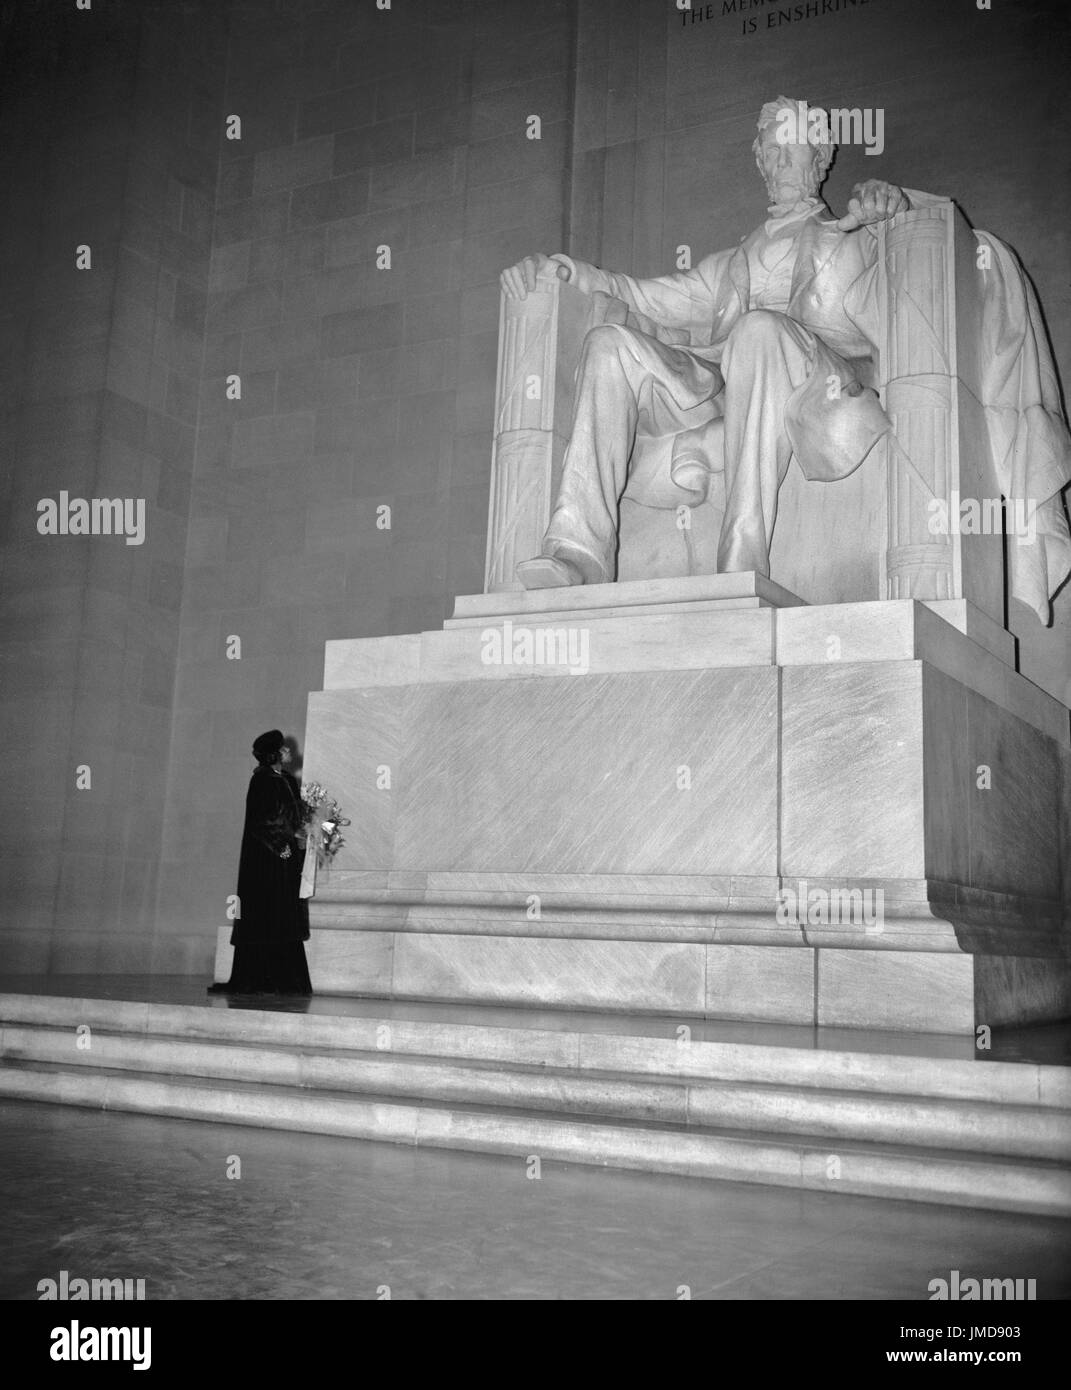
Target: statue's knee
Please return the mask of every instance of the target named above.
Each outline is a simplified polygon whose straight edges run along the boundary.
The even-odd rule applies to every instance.
[[[790,330],[790,320],[780,312],[756,308],[743,314],[733,327],[729,335],[729,343],[751,342],[766,342],[777,339],[785,332]]]
[[[617,360],[624,337],[629,331],[624,325],[604,324],[591,328],[585,337],[583,350],[586,357],[593,357],[603,360]]]

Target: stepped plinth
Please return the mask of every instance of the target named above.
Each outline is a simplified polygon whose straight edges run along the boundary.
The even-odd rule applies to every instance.
[[[726,575],[460,597],[443,631],[327,643],[324,689],[310,695],[304,767],[339,798],[352,820],[348,843],[320,882],[311,908],[313,981],[321,988],[395,997],[960,1033],[1071,1014],[1069,942],[1071,783],[1068,710],[1008,666],[1007,635],[965,601],[896,600],[811,606],[757,575]],[[229,969],[224,929],[217,974]]]

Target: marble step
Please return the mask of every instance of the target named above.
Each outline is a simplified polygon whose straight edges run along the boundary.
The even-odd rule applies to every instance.
[[[801,1138],[755,1133],[747,1135],[711,1127],[548,1114],[511,1107],[485,1108],[457,1103],[419,1102],[265,1083],[253,1085],[208,1078],[176,1080],[149,1073],[9,1061],[0,1070],[0,1091],[14,1098],[344,1136],[354,1138],[513,1156],[521,1164],[559,1161],[870,1196],[1042,1214],[1071,1215],[1071,1174],[1050,1162],[973,1155],[947,1150]]]
[[[933,1052],[923,1051],[923,1041],[884,1035],[879,1050],[864,1050],[873,1037],[838,1034],[853,1045],[815,1047],[810,1030],[712,1024],[698,1019],[687,1042],[677,1031],[688,1019],[655,1020],[572,1012],[418,1004],[372,999],[361,1000],[362,1015],[297,1012],[10,992],[0,994],[0,1029],[32,1025],[66,1029],[71,1046],[78,1027],[114,1034],[165,1037],[265,1046],[347,1050],[565,1070],[747,1083],[865,1095],[869,1093],[1071,1110],[1071,1068],[1049,1064],[996,1061],[947,1055],[948,1039],[933,1039]],[[744,1036],[792,1041],[721,1041]]]
[[[104,1030],[97,1026],[88,1049],[80,1049],[72,1028],[4,1023],[0,1051],[4,1061],[218,1079],[238,1083],[282,1085],[392,1097],[506,1106],[568,1113],[805,1136],[826,1142],[842,1137],[873,1142],[933,1147],[1058,1161],[1071,1153],[1071,1111],[1060,1106],[912,1096],[885,1092],[846,1092],[833,1086],[801,1088],[767,1081],[708,1079],[617,1068],[605,1070],[527,1064],[495,1058],[460,1062],[449,1057],[291,1044],[283,1046]]]

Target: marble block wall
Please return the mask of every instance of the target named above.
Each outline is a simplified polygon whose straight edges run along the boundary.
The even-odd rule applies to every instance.
[[[65,4],[4,7],[0,162],[7,205],[1,233],[5,269],[0,307],[0,417],[3,505],[0,509],[0,709],[12,737],[7,764],[0,877],[5,909],[1,947],[6,969],[38,971],[146,970],[154,962],[157,892],[201,359],[217,137],[214,114],[224,73],[217,9],[208,3],[174,5],[119,0],[84,11]],[[119,498],[143,505],[144,532],[136,545],[117,535],[41,535],[38,501],[72,498]],[[88,768],[89,785],[76,786],[77,769]],[[89,262],[76,266],[78,247],[88,247]]]

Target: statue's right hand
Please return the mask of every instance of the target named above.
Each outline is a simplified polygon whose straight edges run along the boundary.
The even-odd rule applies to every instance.
[[[519,300],[525,298],[529,292],[535,289],[537,274],[552,265],[556,267],[558,278],[568,280],[570,275],[569,268],[559,262],[552,262],[549,257],[540,252],[527,257],[500,273],[500,287],[507,297]]]

